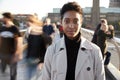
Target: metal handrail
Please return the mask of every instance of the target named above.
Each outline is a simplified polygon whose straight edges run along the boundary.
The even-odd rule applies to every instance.
[[[115,47],[117,50],[117,52],[119,56],[119,70],[120,68],[120,47],[119,49],[120,45],[119,46],[120,42],[120,38],[115,37],[112,39],[108,40],[108,42],[112,43]],[[92,36],[93,36],[94,32],[94,31],[88,29],[82,28],[81,30],[88,33]]]

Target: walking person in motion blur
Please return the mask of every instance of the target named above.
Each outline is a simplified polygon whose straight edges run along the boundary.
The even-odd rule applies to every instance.
[[[36,79],[35,77],[37,74],[37,72],[41,70],[44,63],[44,57],[46,50],[47,46],[49,46],[50,45],[52,41],[50,37],[43,32],[42,22],[34,15],[32,15],[27,18],[29,27],[28,28],[26,33],[26,37],[28,46],[27,49],[27,54],[25,55],[25,59],[23,59],[23,61],[18,65],[22,65],[22,64],[26,66],[25,69],[22,69],[26,71],[22,71],[25,73],[21,73],[21,71],[18,76],[18,80],[33,80],[33,78],[35,78],[35,80],[36,80],[37,76]]]
[[[22,59],[22,54],[23,40],[18,28],[13,24],[13,17],[11,13],[7,12],[2,14],[3,16],[3,21],[5,25],[5,26],[0,27],[0,58],[2,61],[1,63],[2,67],[2,71],[4,74],[5,70],[6,64],[9,64],[10,66],[10,80],[16,80],[16,75],[17,71],[16,73],[17,67],[17,62]]]

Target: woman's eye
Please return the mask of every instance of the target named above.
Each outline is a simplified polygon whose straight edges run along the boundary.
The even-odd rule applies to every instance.
[[[73,20],[74,25],[75,24],[78,24],[78,20]]]
[[[69,21],[68,19],[64,21],[67,25],[68,24],[70,23],[70,19]]]

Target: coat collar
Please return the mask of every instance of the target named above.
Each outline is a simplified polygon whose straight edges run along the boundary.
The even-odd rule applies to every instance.
[[[80,49],[83,50],[88,50],[92,49],[91,45],[89,45],[87,40],[83,37],[81,37]],[[64,37],[62,38],[61,39],[59,43],[60,44],[59,49],[59,50],[63,49],[61,50],[66,49]]]

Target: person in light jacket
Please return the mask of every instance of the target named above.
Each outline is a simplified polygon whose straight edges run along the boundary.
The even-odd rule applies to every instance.
[[[75,2],[71,2],[64,4],[64,5],[61,9],[61,21],[63,28],[64,33],[64,37],[62,38],[57,42],[52,44],[47,50],[45,57],[43,68],[42,76],[42,80],[105,80],[105,76],[103,60],[101,53],[100,48],[94,44],[93,44],[89,41],[81,36],[81,27],[83,19],[83,15],[82,8]]]

